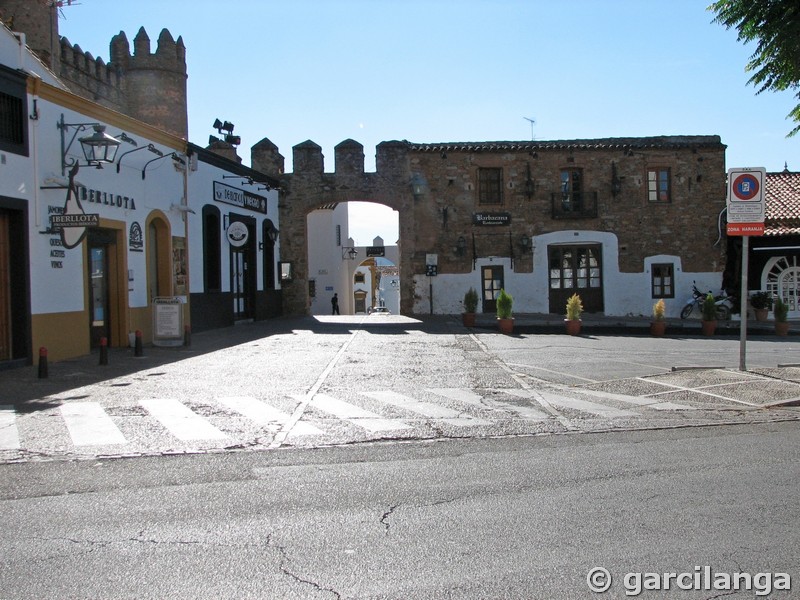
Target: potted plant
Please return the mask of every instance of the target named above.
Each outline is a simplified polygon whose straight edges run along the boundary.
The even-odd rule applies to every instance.
[[[755,317],[757,321],[767,321],[769,310],[772,309],[773,302],[770,293],[763,291],[758,291],[750,296],[750,303],[754,311]]]
[[[650,324],[650,331],[652,336],[663,336],[666,328],[665,311],[665,304],[663,299],[659,299],[653,306],[653,319]]]
[[[787,318],[788,316],[788,304],[784,302],[782,298],[779,295],[775,300],[774,306],[775,328],[776,335],[783,336],[788,335],[789,325]]]
[[[504,289],[501,289],[496,301],[497,317],[500,331],[505,334],[509,334],[513,332],[513,325],[514,321],[512,315],[513,297],[507,293]]]
[[[581,317],[583,309],[581,298],[576,292],[568,300],[566,304],[566,316],[565,320],[566,332],[570,335],[579,335],[581,328]]]
[[[716,302],[713,295],[709,292],[704,299],[701,307],[702,313],[702,333],[709,336],[714,335],[717,323],[717,311]]]
[[[478,295],[475,289],[471,287],[465,294],[463,303],[464,305],[465,312],[462,313],[462,321],[464,326],[468,327],[472,327],[475,325],[478,300]]]

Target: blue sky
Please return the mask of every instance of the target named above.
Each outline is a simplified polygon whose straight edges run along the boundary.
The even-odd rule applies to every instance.
[[[367,170],[374,170],[375,146],[382,141],[403,139],[415,142],[498,141],[542,140],[663,135],[719,135],[727,147],[727,167],[764,167],[769,171],[800,170],[800,137],[785,138],[792,125],[785,117],[796,103],[790,92],[755,94],[744,67],[753,49],[736,41],[736,32],[712,23],[708,0],[194,0],[77,0],[80,4],[63,7],[59,33],[93,55],[108,61],[110,37],[124,30],[130,41],[144,25],[154,50],[162,28],[183,39],[187,49],[190,141],[205,146],[215,118],[231,121],[242,140],[239,153],[249,166],[249,147],[266,137],[278,146],[291,172],[292,147],[309,139],[322,146],[326,171],[333,171],[333,147],[349,137],[364,145]],[[396,222],[383,226],[383,213],[371,211],[364,218],[370,230],[362,231],[353,218],[350,234],[363,246],[379,234],[389,243],[396,239]]]

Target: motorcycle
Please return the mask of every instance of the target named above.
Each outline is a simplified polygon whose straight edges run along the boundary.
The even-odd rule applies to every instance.
[[[695,282],[693,282],[692,297],[688,299],[680,314],[681,319],[687,319],[696,307],[702,313],[702,305],[708,293],[712,293],[711,291],[703,293],[697,287]],[[733,297],[725,292],[714,296],[716,311],[716,316],[717,320],[729,320],[733,306]]]

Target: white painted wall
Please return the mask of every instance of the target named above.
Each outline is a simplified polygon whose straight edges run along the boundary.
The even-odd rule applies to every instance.
[[[651,298],[651,264],[672,262],[675,266],[675,299],[665,299],[668,317],[677,317],[691,293],[692,282],[696,281],[700,289],[718,291],[721,285],[721,273],[687,273],[683,271],[680,256],[656,255],[644,259],[641,273],[622,273],[619,269],[619,250],[617,236],[613,233],[577,230],[567,230],[533,237],[533,273],[515,273],[511,267],[511,259],[507,257],[486,257],[478,260],[475,268],[470,274],[441,274],[431,278],[422,274],[414,275],[414,313],[428,315],[431,311],[431,285],[433,294],[433,314],[457,314],[463,312],[463,296],[471,286],[481,293],[481,267],[491,265],[504,266],[505,290],[514,297],[514,313],[530,313],[547,314],[549,310],[549,283],[547,257],[548,246],[558,244],[600,244],[602,248],[604,303],[606,316],[650,316],[655,299]]]
[[[348,293],[351,279],[348,278],[348,263],[353,262],[342,258],[344,248],[353,244],[348,238],[347,204],[341,203],[331,210],[316,210],[307,216],[308,237],[308,274],[310,280],[316,280],[316,296],[310,299],[310,313],[316,315],[331,315],[331,299],[334,293],[338,293],[340,314],[353,314],[352,295]],[[340,229],[340,239],[337,241],[337,225]]]

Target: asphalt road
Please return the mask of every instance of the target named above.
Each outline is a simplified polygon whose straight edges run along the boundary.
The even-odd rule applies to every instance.
[[[302,449],[92,461],[44,461],[0,466],[0,597],[5,599],[146,598],[388,598],[425,600],[451,598],[572,599],[625,597],[687,599],[771,597],[795,598],[800,580],[800,504],[796,498],[800,466],[800,436],[796,422],[653,431],[375,444],[309,450]],[[589,591],[587,575],[600,566],[613,576],[609,592],[600,595]],[[750,573],[750,591],[725,589],[725,574]],[[671,591],[641,591],[645,581]],[[767,586],[785,587],[789,576],[792,591],[770,591]],[[677,573],[672,579],[649,574]],[[602,584],[602,570],[591,581]],[[680,584],[701,590],[675,589]]]

